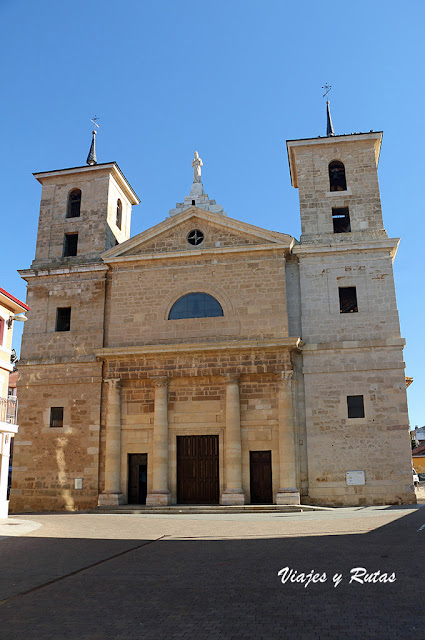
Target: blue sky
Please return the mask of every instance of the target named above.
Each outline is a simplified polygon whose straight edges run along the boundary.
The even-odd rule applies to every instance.
[[[132,236],[166,218],[169,210],[189,192],[192,176],[190,164],[196,148],[204,161],[203,182],[210,197],[216,199],[231,217],[296,236],[300,235],[298,192],[290,186],[285,140],[325,135],[325,107],[321,88],[326,82],[332,85],[331,104],[335,133],[384,130],[379,174],[385,226],[390,236],[403,239],[394,265],[402,334],[408,340],[405,352],[406,373],[415,379],[408,392],[411,424],[425,425],[422,399],[425,394],[423,323],[424,312],[422,243],[424,228],[424,45],[425,3],[413,0],[403,6],[391,0],[334,3],[307,0],[299,4],[282,0],[130,0],[120,3],[104,0],[100,3],[11,0],[0,0],[0,20],[4,26],[0,46],[3,61],[1,113],[2,133],[1,175],[3,200],[0,245],[0,285],[25,300],[25,285],[15,270],[28,267],[34,257],[40,190],[32,172],[84,165],[90,143],[91,117],[97,113],[101,126],[97,140],[98,162],[117,161],[142,201],[133,213]],[[19,350],[20,330],[15,322],[15,347]]]

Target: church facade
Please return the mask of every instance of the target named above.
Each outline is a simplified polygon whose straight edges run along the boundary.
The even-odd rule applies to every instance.
[[[195,153],[192,191],[161,223],[130,238],[131,208],[140,201],[115,162],[34,174],[42,188],[36,255],[30,269],[19,272],[28,284],[29,319],[25,327],[19,371],[20,428],[15,444],[10,510],[70,510],[122,504],[290,504],[357,505],[414,502],[404,365],[392,266],[399,240],[388,238],[383,225],[377,171],[382,136],[381,132],[287,141],[291,181],[299,191],[302,232],[300,240],[230,218],[204,191],[201,175],[202,160]]]

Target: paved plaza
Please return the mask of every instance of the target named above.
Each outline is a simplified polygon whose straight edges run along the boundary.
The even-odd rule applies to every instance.
[[[0,525],[1,583],[1,640],[146,640],[236,638],[275,640],[366,638],[423,640],[425,636],[425,601],[424,578],[425,552],[425,505],[418,506],[350,508],[295,514],[274,513],[149,515],[128,514],[118,515],[73,513],[14,516]],[[351,569],[363,566],[372,582],[359,570],[350,585]]]

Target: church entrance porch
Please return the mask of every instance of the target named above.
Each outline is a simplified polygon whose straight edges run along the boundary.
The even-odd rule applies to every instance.
[[[128,504],[146,504],[147,488],[147,454],[128,454]]]
[[[219,435],[214,435],[177,436],[177,503],[182,504],[196,504],[200,505],[213,504],[219,504]]]
[[[251,504],[273,504],[272,480],[271,451],[250,451],[250,488]]]

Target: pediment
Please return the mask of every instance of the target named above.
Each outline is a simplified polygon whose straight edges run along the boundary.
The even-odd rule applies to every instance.
[[[106,262],[118,258],[129,258],[133,256],[183,252],[233,248],[259,245],[275,245],[290,248],[294,239],[287,234],[271,231],[203,210],[195,206],[175,216],[170,218],[105,252],[102,256]],[[195,229],[202,231],[204,238],[201,244],[195,246],[187,241],[188,233]]]

